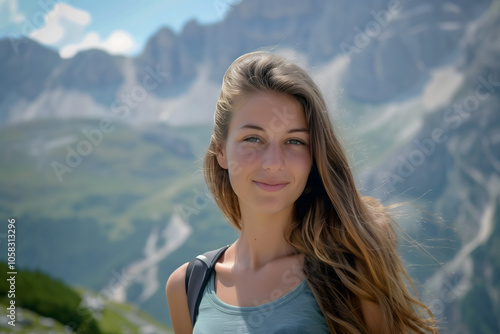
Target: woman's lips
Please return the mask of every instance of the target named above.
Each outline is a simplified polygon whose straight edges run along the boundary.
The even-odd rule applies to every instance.
[[[273,184],[262,182],[254,181],[254,182],[257,186],[265,191],[271,192],[275,192],[280,190],[284,188],[288,183],[273,183]]]

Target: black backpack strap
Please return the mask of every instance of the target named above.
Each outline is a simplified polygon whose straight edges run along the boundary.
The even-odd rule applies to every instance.
[[[188,305],[190,315],[192,324],[194,326],[198,312],[199,305],[201,300],[203,291],[214,268],[216,262],[229,246],[224,246],[224,247],[204,253],[203,255],[199,255],[189,263],[186,272],[185,283]]]

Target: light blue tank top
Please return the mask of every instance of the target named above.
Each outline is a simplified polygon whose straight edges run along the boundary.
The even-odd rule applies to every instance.
[[[294,290],[274,301],[254,307],[238,307],[225,303],[218,298],[215,292],[214,270],[204,290],[200,304],[198,316],[192,334],[209,334],[228,333],[235,334],[258,333],[275,334],[312,333],[316,334],[329,333],[327,323],[313,294],[306,280],[302,281]]]

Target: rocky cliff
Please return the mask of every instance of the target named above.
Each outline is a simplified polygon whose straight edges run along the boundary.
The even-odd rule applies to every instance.
[[[0,42],[0,69],[3,74],[0,80],[0,120],[2,124],[43,117],[83,117],[113,113],[119,104],[141,102],[145,94],[154,95],[145,103],[140,103],[131,110],[130,121],[156,121],[177,113],[178,122],[189,123],[195,120],[209,122],[211,117],[189,114],[193,106],[179,98],[189,93],[193,101],[207,98],[192,91],[195,86],[197,91],[218,86],[226,68],[239,55],[257,49],[279,50],[292,49],[304,56],[311,67],[321,67],[337,56],[342,56],[350,63],[342,78],[342,86],[348,96],[358,101],[379,103],[417,92],[429,78],[429,71],[457,56],[460,41],[463,37],[469,24],[490,4],[492,0],[450,2],[442,1],[380,0],[376,1],[314,0],[306,1],[258,0],[243,1],[230,10],[225,19],[219,23],[201,26],[195,21],[188,22],[178,35],[165,27],[150,38],[142,53],[131,60],[94,50],[81,52],[71,59],[61,59],[55,52],[27,39],[17,40],[4,40]],[[145,84],[152,72],[159,78],[159,85]],[[211,115],[211,107],[205,106],[202,114]],[[75,105],[70,109],[66,96],[70,96]]]

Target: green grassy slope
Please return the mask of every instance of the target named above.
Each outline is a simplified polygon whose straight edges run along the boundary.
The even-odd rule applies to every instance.
[[[99,145],[93,145],[90,154],[83,156],[79,165],[70,167],[73,171],[62,174],[61,182],[51,166],[54,162],[66,164],[66,156],[70,150],[77,150],[82,141],[88,140],[81,130],[91,131],[99,127],[98,120],[47,120],[25,123],[0,129],[0,212],[2,216],[17,218],[17,264],[27,268],[39,268],[62,280],[99,291],[105,288],[114,277],[132,262],[144,258],[143,250],[149,235],[157,227],[163,229],[169,222],[175,207],[180,208],[181,216],[192,226],[192,232],[187,242],[158,265],[158,284],[163,285],[172,271],[178,266],[203,251],[231,242],[236,235],[223,219],[213,202],[209,199],[203,179],[200,160],[211,131],[210,127],[197,126],[172,129],[163,125],[133,128],[124,124],[117,124],[113,132],[104,135]],[[163,287],[159,287],[155,295],[144,302],[140,301],[141,288],[133,284],[126,297],[163,322],[169,322]],[[6,253],[2,252],[0,258],[4,260]]]
[[[166,139],[162,142],[146,131],[138,131],[122,124],[116,124],[114,132],[104,135],[99,145],[91,145],[91,149],[87,150],[84,142],[90,142],[82,132],[98,129],[99,120],[86,120],[56,121],[52,120],[26,123],[2,129],[0,133],[1,158],[0,163],[0,210],[13,216],[32,215],[56,219],[72,217],[87,218],[94,218],[107,227],[110,237],[117,238],[122,234],[131,233],[133,219],[142,219],[153,211],[160,216],[171,212],[172,204],[178,196],[182,195],[182,188],[202,183],[201,174],[196,174],[196,157],[192,154],[188,143],[180,138],[170,128],[162,127],[163,135]],[[70,162],[78,161],[72,151],[80,156],[81,160],[76,166],[67,163],[66,159],[70,154]],[[53,167],[63,165],[69,168],[59,167],[59,179]],[[91,151],[86,157],[77,153]]]
[[[0,332],[33,333],[45,332],[56,333],[67,333],[69,329],[81,333],[102,334],[142,333],[147,329],[156,333],[170,334],[172,331],[132,305],[113,302],[105,298],[100,294],[81,288],[71,288],[59,280],[54,279],[39,271],[17,270],[15,286],[15,298],[9,298],[9,286],[6,281],[0,282],[0,301],[2,316],[10,321],[14,320],[11,324],[4,322],[0,323]],[[7,309],[11,300],[15,300],[15,318],[7,318]],[[0,269],[4,272],[7,268],[5,263],[0,263]],[[88,300],[98,300],[93,306],[89,306]]]

